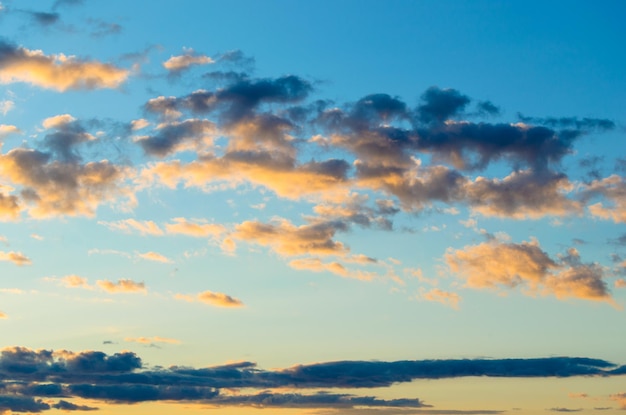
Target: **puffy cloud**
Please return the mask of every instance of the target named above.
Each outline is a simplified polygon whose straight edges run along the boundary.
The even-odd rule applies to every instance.
[[[21,208],[18,201],[17,197],[13,195],[6,195],[0,192],[0,220],[12,220],[17,219],[21,211]]]
[[[133,195],[121,184],[129,173],[128,169],[114,164],[106,160],[90,162],[83,164],[77,162],[70,151],[66,156],[72,160],[60,161],[52,159],[51,154],[32,149],[16,148],[5,154],[0,154],[0,177],[8,181],[13,185],[21,187],[20,196],[25,203],[24,207],[33,218],[44,218],[58,215],[79,216],[93,216],[99,205],[116,201],[118,197],[125,197],[133,201]]]
[[[246,221],[236,226],[235,230],[231,236],[236,239],[254,243],[271,248],[276,253],[283,256],[312,255],[334,255],[343,256],[348,253],[348,247],[332,239],[337,231],[347,230],[347,225],[342,222],[322,222],[297,226],[284,219],[277,219],[270,223],[264,223],[256,221]]]
[[[231,308],[236,308],[245,306],[241,300],[240,300],[230,296],[223,293],[214,292],[210,291],[201,292],[194,296],[193,295],[177,294],[174,297],[175,299],[190,302],[200,302],[218,307]]]
[[[17,127],[12,125],[0,124],[0,140],[1,140],[12,134],[17,134],[21,132]]]
[[[592,215],[607,220],[611,220],[616,223],[621,223],[626,222],[626,181],[623,177],[616,175],[612,175],[600,180],[596,180],[589,184],[582,193],[582,197],[586,200],[596,196],[601,196],[608,200],[609,204],[608,206],[601,202],[596,203],[589,206],[589,210]]]
[[[537,241],[517,243],[506,243],[496,240],[477,245],[469,246],[459,250],[450,249],[444,258],[451,271],[464,279],[470,288],[489,288],[493,289],[521,287],[526,293],[533,294],[537,293],[554,295],[558,298],[576,298],[589,300],[612,301],[610,292],[604,278],[604,269],[597,264],[583,264],[577,251],[572,248],[558,261],[551,258],[539,245]]]
[[[146,292],[145,283],[141,282],[136,282],[129,279],[120,279],[116,282],[112,282],[107,280],[98,280],[96,283],[100,288],[108,292],[113,293],[125,293]]]
[[[518,219],[529,218],[540,218],[547,215],[560,216],[568,216],[574,214],[582,214],[583,207],[581,203],[566,196],[574,187],[564,174],[550,173],[538,174],[531,170],[525,170],[512,173],[503,179],[491,179],[479,177],[470,183],[466,183],[465,189],[466,199],[473,210],[485,216],[509,217]]]
[[[6,252],[0,251],[0,261],[6,261],[11,262],[18,266],[29,265],[32,263],[31,259],[26,256],[20,252],[13,252],[15,251]]]
[[[0,83],[25,82],[41,87],[61,91],[82,89],[87,90],[106,88],[115,88],[121,85],[128,77],[129,71],[112,65],[99,62],[82,60],[78,58],[61,54],[57,55],[46,55],[41,51],[28,49],[12,45],[5,42],[0,42]]]
[[[459,91],[450,88],[444,89],[436,87],[431,87],[421,96],[423,103],[418,106],[417,111],[418,119],[423,122],[427,123],[434,122],[442,122],[462,112],[466,106],[470,101],[469,97],[462,95]]]
[[[165,124],[161,124],[157,126],[155,135],[150,136],[138,137],[135,141],[140,144],[146,154],[163,157],[179,151],[190,150],[194,150],[199,151],[212,145],[215,134],[215,124],[207,120],[193,119],[188,119],[181,122],[173,122]]]
[[[163,63],[163,67],[171,73],[178,73],[191,67],[195,65],[203,65],[210,64],[214,62],[210,57],[203,55],[196,54],[192,49],[187,49],[183,55],[171,56],[168,60]]]

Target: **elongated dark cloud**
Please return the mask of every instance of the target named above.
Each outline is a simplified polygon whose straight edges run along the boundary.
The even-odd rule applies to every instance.
[[[458,91],[454,89],[441,89],[437,87],[430,87],[422,96],[423,103],[418,106],[417,111],[417,115],[419,120],[426,123],[437,122],[442,122],[449,119],[462,112],[470,101],[470,98],[462,94]]]
[[[246,405],[268,407],[310,407],[329,408],[376,407],[419,408],[427,406],[418,398],[382,399],[371,396],[361,396],[327,392],[303,393],[307,390],[342,388],[375,388],[418,379],[437,379],[474,376],[539,378],[545,377],[598,376],[614,376],[626,374],[626,367],[598,359],[575,357],[558,357],[527,359],[422,360],[389,362],[371,361],[345,361],[318,363],[268,371],[260,369],[251,361],[204,368],[176,367],[150,369],[145,367],[134,352],[123,352],[110,355],[97,351],[72,352],[68,351],[34,350],[22,347],[2,349],[0,356],[0,409],[37,412],[52,408],[72,410],[90,410],[95,408],[73,404],[70,399],[77,397],[117,403],[132,403],[150,401],[177,401],[200,402],[212,405]],[[246,388],[253,392],[248,394],[230,394],[232,388]],[[287,393],[272,391],[276,388],[290,388],[303,391]],[[48,405],[41,398],[64,398],[55,404]]]

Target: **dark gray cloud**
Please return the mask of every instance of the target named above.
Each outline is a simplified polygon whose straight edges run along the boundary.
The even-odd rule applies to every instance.
[[[525,116],[522,114],[518,113],[519,120],[525,123],[539,124],[553,128],[581,130],[589,131],[590,130],[613,130],[616,126],[615,122],[608,119],[569,117],[537,117]]]
[[[29,16],[29,17],[33,23],[40,25],[45,27],[53,25],[60,21],[60,16],[58,13],[52,12],[31,11],[27,10],[18,10],[21,12]]]
[[[59,400],[59,402],[50,406],[53,408],[65,411],[87,411],[98,410],[98,408],[86,406],[87,405],[77,405],[67,401],[63,400]]]
[[[505,377],[539,377],[612,376],[625,374],[626,368],[600,359],[563,357],[528,359],[421,360],[388,362],[372,361],[345,361],[318,363],[268,371],[260,369],[252,362],[242,362],[205,368],[176,367],[147,369],[133,352],[123,352],[110,355],[97,351],[89,351],[74,353],[66,351],[36,350],[21,347],[5,348],[0,356],[0,409],[37,412],[53,408],[71,410],[89,410],[96,409],[73,404],[70,400],[75,397],[120,403],[132,403],[148,401],[191,401],[222,405],[248,405],[273,407],[318,407],[323,408],[384,407],[421,408],[427,406],[417,398],[393,399],[387,400],[374,397],[325,392],[305,393],[276,393],[273,388],[318,389],[347,388],[375,388],[418,379],[437,379],[472,376]],[[230,395],[227,390],[248,388],[254,393]],[[51,406],[40,399],[58,397],[64,399]]]
[[[164,157],[174,152],[188,143],[199,145],[203,139],[211,139],[211,133],[215,133],[215,127],[213,123],[207,120],[192,119],[188,119],[181,122],[175,122],[159,126],[154,135],[142,137],[137,140],[145,152],[147,154],[159,157]]]
[[[434,86],[427,89],[421,97],[422,103],[417,108],[417,119],[424,123],[440,123],[462,113],[467,105],[471,101],[469,97],[465,96],[455,89],[444,89]]]

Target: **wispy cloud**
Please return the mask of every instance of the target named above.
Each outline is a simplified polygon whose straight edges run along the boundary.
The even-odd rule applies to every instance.
[[[240,300],[223,293],[209,291],[205,291],[194,295],[184,294],[175,294],[174,298],[178,300],[189,302],[200,302],[217,307],[232,308],[244,307],[244,303]]]
[[[145,293],[147,290],[144,282],[136,282],[132,280],[128,279],[120,279],[116,282],[105,280],[99,280],[95,283],[102,289],[108,292],[113,293],[132,293],[141,292]]]

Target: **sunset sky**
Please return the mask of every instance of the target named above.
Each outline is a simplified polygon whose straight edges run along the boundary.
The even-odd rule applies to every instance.
[[[98,410],[97,414],[181,414],[435,415],[584,413],[623,414],[626,406],[626,3],[622,1],[285,1],[279,0],[190,1],[2,0],[0,4],[0,414]]]

